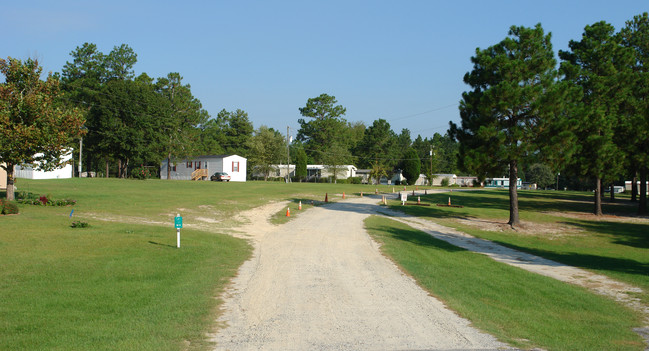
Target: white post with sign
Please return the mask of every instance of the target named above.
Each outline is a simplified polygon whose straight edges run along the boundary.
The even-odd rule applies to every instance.
[[[183,222],[182,221],[182,217],[178,213],[174,219],[175,227],[177,231],[177,248],[180,248],[180,230],[182,227]]]

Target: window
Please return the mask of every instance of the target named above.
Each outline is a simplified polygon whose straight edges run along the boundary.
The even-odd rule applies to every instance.
[[[239,172],[239,162],[234,162],[233,160],[232,165],[232,172]]]
[[[186,168],[192,168],[192,161],[188,161],[186,164]]]
[[[195,169],[201,169],[201,161],[197,161],[196,163],[195,161]]]
[[[176,164],[173,164],[172,169],[173,172],[176,172],[177,171],[176,166]]]

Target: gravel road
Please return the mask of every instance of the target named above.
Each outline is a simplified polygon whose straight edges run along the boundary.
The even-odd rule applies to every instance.
[[[365,197],[349,199],[308,210],[284,225],[271,227],[260,225],[258,234],[253,233],[255,248],[254,256],[242,266],[225,300],[223,316],[218,320],[228,325],[214,336],[218,350],[443,350],[500,349],[508,347],[491,336],[477,330],[424,291],[409,277],[403,274],[392,262],[385,258],[363,228],[363,220],[378,208],[376,198]]]

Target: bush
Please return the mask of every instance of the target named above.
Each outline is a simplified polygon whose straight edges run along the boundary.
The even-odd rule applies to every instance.
[[[19,213],[19,209],[16,203],[11,201],[8,201],[0,199],[0,212],[2,215],[13,214],[17,214]]]
[[[449,179],[447,178],[443,178],[441,181],[441,186],[444,187],[448,187],[449,185]]]
[[[349,177],[351,178],[347,178],[349,179],[349,183],[352,184],[361,184],[362,178],[360,177]]]
[[[135,167],[131,172],[131,177],[135,179],[138,179],[142,180],[152,178],[152,174],[148,167]]]
[[[72,228],[85,228],[89,227],[89,224],[87,222],[77,221],[73,221],[71,225]]]

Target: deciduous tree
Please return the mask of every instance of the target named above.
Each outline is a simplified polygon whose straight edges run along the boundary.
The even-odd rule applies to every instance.
[[[10,57],[6,60],[0,58],[0,71],[4,76],[5,83],[0,84],[0,162],[7,173],[7,200],[14,200],[14,165],[37,163],[36,167],[45,170],[51,170],[61,165],[61,156],[70,150],[66,149],[72,138],[81,136],[83,132],[81,128],[84,122],[83,113],[78,109],[69,107],[61,101],[62,94],[58,80],[49,73],[45,81],[40,79],[42,69],[36,60],[28,59],[24,62]]]
[[[416,151],[412,148],[408,148],[406,152],[403,154],[402,167],[402,173],[406,180],[409,185],[414,185],[419,177],[421,170],[421,161],[418,156]]]
[[[264,180],[267,180],[271,172],[275,170],[273,164],[277,164],[285,154],[285,139],[279,132],[271,128],[261,125],[255,132],[248,142],[248,146],[250,150],[250,155],[249,160],[251,165],[255,170],[264,174]]]
[[[343,117],[346,111],[344,107],[337,104],[335,97],[326,94],[322,94],[314,98],[309,98],[305,106],[299,109],[302,116],[312,118],[308,121],[302,118],[297,121],[301,124],[298,132],[297,139],[304,143],[307,154],[313,162],[326,164],[331,161],[340,162],[347,162],[349,160],[339,161],[340,157],[346,157],[349,155],[350,141],[349,131],[347,122]],[[338,150],[335,152],[330,152],[334,146]],[[340,152],[346,149],[346,152]]]
[[[209,116],[207,112],[203,109],[200,101],[192,95],[190,85],[181,83],[183,78],[178,72],[172,72],[167,75],[167,77],[158,79],[155,85],[155,90],[165,98],[169,102],[163,106],[170,108],[169,113],[164,115],[169,116],[162,124],[163,129],[158,132],[165,134],[161,137],[163,150],[167,158],[167,179],[171,179],[170,175],[171,171],[171,160],[190,157],[198,154],[199,136],[199,126],[203,125],[208,120]]]

